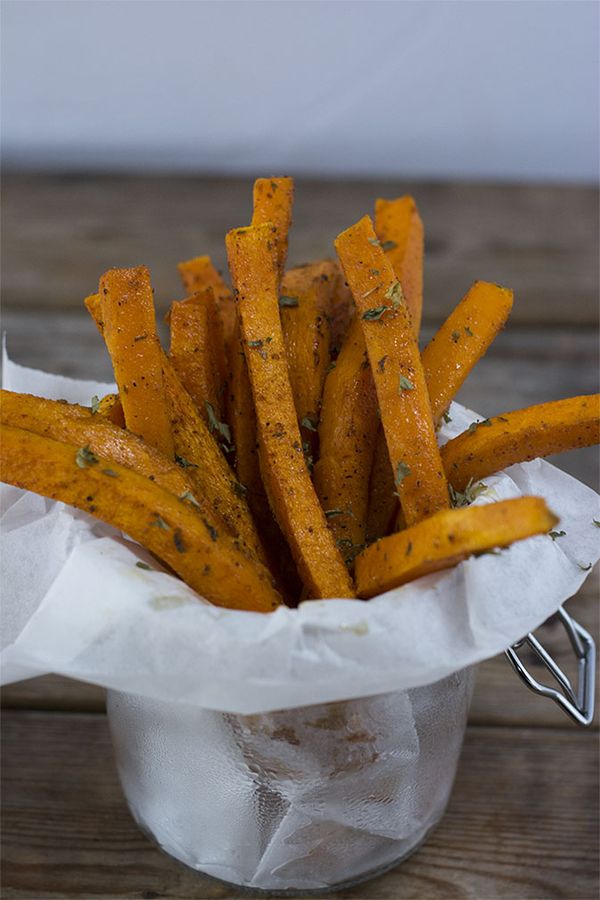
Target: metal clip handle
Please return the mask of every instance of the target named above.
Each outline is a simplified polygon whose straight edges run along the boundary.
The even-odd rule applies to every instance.
[[[568,678],[532,632],[505,651],[508,660],[527,687],[535,693],[549,698],[559,705],[568,716],[579,725],[588,726],[592,721],[594,713],[595,681],[595,662],[596,650],[594,641],[590,634],[566,612],[561,606],[557,613],[566,632],[578,662],[578,681],[575,691]],[[516,651],[525,644],[532,649],[559,685],[560,690],[542,684],[533,677],[519,657]]]

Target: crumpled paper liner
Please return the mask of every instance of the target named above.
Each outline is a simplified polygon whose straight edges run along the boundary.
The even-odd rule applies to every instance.
[[[593,520],[600,520],[600,498],[595,492],[541,459],[485,479],[488,490],[475,501],[479,504],[526,494],[542,495],[559,518],[565,537],[540,536],[518,543],[496,555],[468,559],[456,568],[428,576],[366,602],[346,599],[304,602],[297,610],[282,608],[269,615],[221,609],[200,600],[190,588],[166,572],[142,547],[79,511],[10,487],[3,487],[3,649],[0,661],[3,683],[52,672],[155,699],[184,701],[206,709],[249,714],[367,696],[426,685],[498,653],[539,625],[580,588],[588,573],[582,569],[600,558],[600,533]],[[4,387],[89,404],[92,395],[108,393],[115,386],[55,377],[14,364],[4,357]],[[441,441],[462,432],[478,416],[457,404],[451,404],[452,421],[441,429]],[[135,566],[140,559],[152,566],[152,572]]]

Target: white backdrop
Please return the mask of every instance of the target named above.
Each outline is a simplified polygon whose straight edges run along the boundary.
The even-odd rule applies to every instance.
[[[4,0],[2,7],[2,126],[4,163],[9,167],[163,169],[232,173],[281,172],[320,174],[489,177],[589,181],[598,178],[598,3],[574,0],[402,2],[304,0],[300,2],[200,2],[196,0]]]

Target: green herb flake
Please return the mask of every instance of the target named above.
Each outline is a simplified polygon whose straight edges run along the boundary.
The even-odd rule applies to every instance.
[[[187,549],[184,540],[182,532],[180,528],[175,528],[173,535],[173,540],[176,548],[179,553],[185,553]]]
[[[380,241],[376,238],[368,238],[368,241],[371,245],[379,247],[381,246]]]
[[[581,563],[577,563],[577,564],[582,571],[587,571],[591,570],[592,566],[591,562],[586,565],[584,565]]]
[[[145,332],[143,333],[134,337],[134,342],[138,342],[147,339],[149,333]]]
[[[154,513],[155,519],[149,523],[153,527],[158,527],[159,529],[167,531],[170,530],[170,526],[168,524],[158,513]]]
[[[369,273],[374,276],[378,276],[380,275],[380,271],[379,269],[371,268],[370,270],[369,268]]]
[[[404,391],[410,391],[414,390],[414,384],[407,378],[403,375],[400,376],[398,392],[400,395]]]
[[[239,497],[244,497],[247,495],[248,489],[242,484],[238,482],[234,482],[233,487],[234,493]]]
[[[202,520],[209,534],[212,541],[215,542],[218,540],[218,533],[215,527],[204,518]]]
[[[467,433],[474,433],[478,427],[482,426],[487,427],[491,426],[493,424],[491,418],[485,418],[487,419],[477,421],[470,424],[467,429]]]
[[[226,447],[226,449],[231,449],[231,434],[229,426],[225,423],[218,420],[213,407],[208,401],[205,401],[210,431],[219,435]]]
[[[102,474],[106,476],[114,478],[118,478],[119,477],[118,473],[113,470],[109,468],[102,470]]]
[[[405,556],[410,556],[412,552],[413,546],[412,542],[409,541],[405,552]]]
[[[390,307],[384,306],[380,306],[378,307],[374,307],[367,310],[363,313],[361,319],[369,321],[375,321],[380,319],[389,308]]]
[[[326,518],[331,518],[347,514],[345,510],[341,509],[332,509],[324,511]]]
[[[397,464],[395,480],[396,485],[400,485],[405,478],[411,474],[411,469],[407,464],[401,461]]]
[[[454,509],[470,505],[476,499],[487,490],[487,485],[482,482],[473,486],[472,478],[465,488],[464,492],[457,491],[451,484],[448,484],[451,505]]]
[[[262,339],[258,339],[256,340],[251,340],[247,341],[247,346],[251,348],[258,348],[262,347],[264,343]]]
[[[464,330],[467,336],[472,337],[475,335],[473,333],[469,326],[464,326]]]
[[[141,561],[137,561],[139,562],[136,562],[136,567],[140,568],[140,569],[148,571],[152,571],[151,567],[147,564]]]
[[[385,369],[385,364],[388,358],[388,356],[386,355],[380,359],[377,364],[378,370],[383,373],[384,373]]]
[[[558,538],[559,538],[566,535],[566,532],[563,530],[559,531],[550,531],[548,534],[550,538],[554,541]]]
[[[451,334],[451,338],[454,343],[457,343],[460,338],[460,332],[454,330]]]
[[[453,420],[452,419],[449,414],[448,410],[447,410],[442,413],[442,417],[444,421],[447,425],[449,423]]]
[[[326,374],[328,374],[333,371],[336,367],[336,361],[331,361],[328,366],[327,371],[326,369]]]
[[[387,252],[398,247],[396,242],[392,240],[386,240],[388,241],[384,241],[381,245],[383,252]]]
[[[600,528],[600,520],[594,519],[592,521],[595,526],[599,528]]]
[[[87,445],[78,449],[75,460],[78,467],[82,469],[96,464],[100,461],[90,449]]]
[[[91,411],[92,415],[96,415],[98,413],[100,404],[100,400],[98,396],[94,395],[91,400]]]
[[[316,417],[312,416],[304,416],[301,421],[301,426],[313,432],[317,432],[318,423]]]
[[[385,294],[386,299],[391,300],[393,308],[398,308],[404,301],[404,297],[401,285],[399,281],[395,281],[388,289]]]
[[[185,491],[179,498],[180,500],[189,502],[190,504],[199,509],[202,509],[201,505],[190,491]]]
[[[281,295],[279,299],[279,305],[281,308],[290,307],[298,307],[299,303],[299,299],[297,297],[285,295]]]
[[[181,456],[176,454],[175,459],[176,464],[183,468],[198,468],[197,464],[192,463],[185,458]]]

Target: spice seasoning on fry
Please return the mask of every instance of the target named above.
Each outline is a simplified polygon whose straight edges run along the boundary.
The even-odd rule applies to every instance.
[[[75,459],[77,466],[82,469],[98,463],[98,459],[87,445],[78,450]]]

